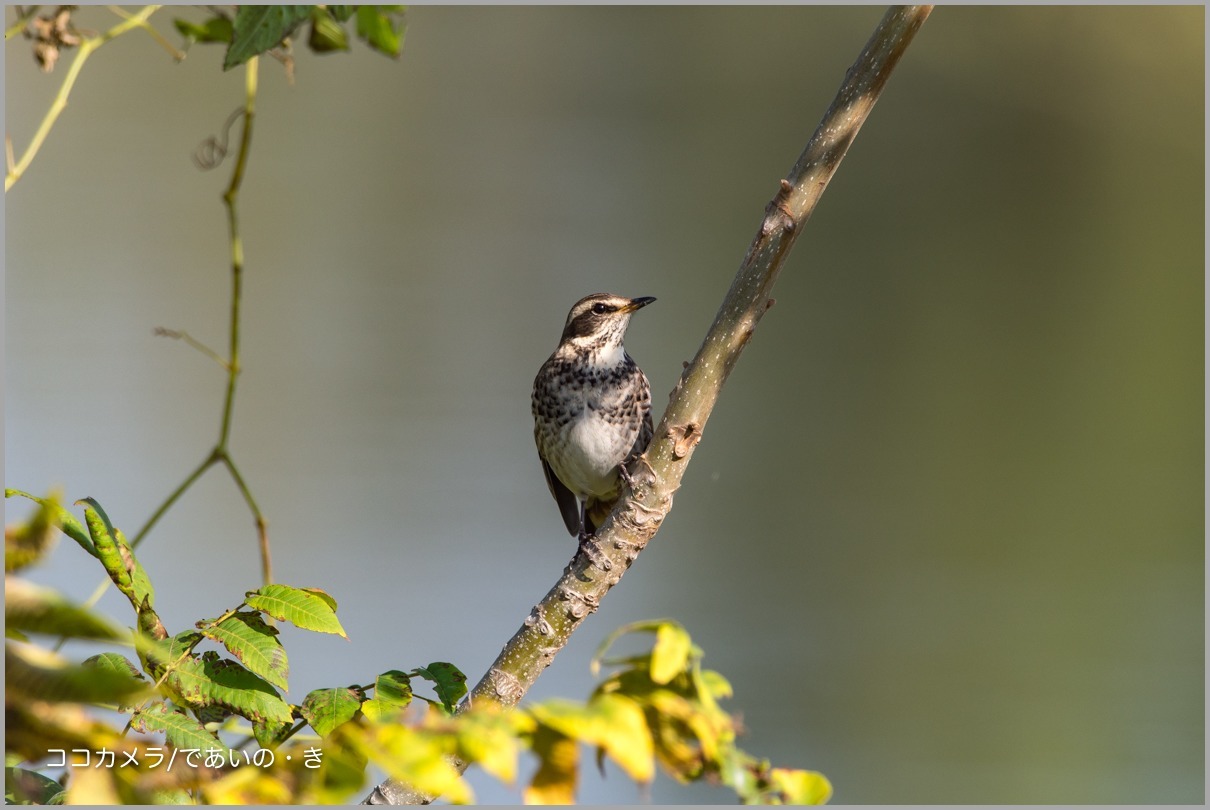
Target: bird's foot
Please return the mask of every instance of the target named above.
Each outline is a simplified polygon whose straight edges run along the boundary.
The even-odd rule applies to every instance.
[[[590,534],[582,530],[579,536],[579,548],[592,563],[603,570],[607,571],[611,570],[613,566],[612,562],[602,549],[594,534]]]
[[[633,477],[627,468],[627,463],[623,462],[618,468],[619,477],[632,492],[634,489],[634,479]]]
[[[635,483],[649,483],[653,481],[654,471],[645,453],[619,465],[619,476],[632,493],[639,494]],[[629,468],[631,464],[635,467],[634,473]],[[644,476],[643,471],[644,466],[648,475]]]

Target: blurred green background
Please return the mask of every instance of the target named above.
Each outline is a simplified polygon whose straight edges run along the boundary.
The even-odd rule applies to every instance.
[[[941,8],[922,28],[789,259],[768,315],[726,387],[665,528],[530,695],[585,697],[593,684],[586,662],[603,635],[627,620],[676,616],[733,684],[750,752],[829,775],[839,803],[1201,803],[1204,798],[1204,8]],[[633,321],[627,347],[650,376],[658,409],[705,332],[778,182],[795,160],[883,8],[411,8],[400,62],[366,51],[321,57],[299,51],[294,85],[272,59],[262,63],[257,130],[242,203],[247,257],[243,373],[235,416],[233,451],[269,520],[278,580],[331,591],[352,642],[284,630],[295,702],[314,687],[365,681],[381,670],[450,659],[476,680],[574,551],[544,484],[532,442],[529,389],[574,300],[597,290],[659,297]],[[148,36],[133,32],[95,54],[39,157],[7,197],[5,484],[99,498],[117,525],[135,530],[214,443],[223,391],[222,370],[183,344],[152,336],[153,326],[183,329],[220,350],[225,346],[230,269],[221,194],[230,166],[201,174],[189,157],[241,102],[243,72],[220,73],[221,51],[199,45],[178,65]],[[231,483],[215,469],[164,520],[142,551],[175,629],[234,604],[259,580],[252,522]],[[41,76],[22,40],[6,45],[5,128],[21,152],[67,68]],[[64,543],[40,576],[82,600],[99,580],[95,564]],[[640,795],[616,770],[603,779],[587,768],[580,797],[587,802],[634,802]],[[654,802],[730,801],[726,791],[658,779]],[[475,776],[480,800],[507,803],[521,794]],[[172,16],[201,20],[201,11],[165,9],[152,19],[173,40]],[[102,30],[117,18],[89,7],[77,24]]]

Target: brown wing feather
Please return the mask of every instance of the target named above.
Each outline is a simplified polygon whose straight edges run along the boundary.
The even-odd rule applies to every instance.
[[[575,537],[579,534],[581,526],[581,517],[580,506],[576,497],[557,477],[547,461],[540,456],[544,473],[550,490],[556,501],[569,533]]]
[[[645,451],[653,436],[653,425],[650,408],[650,388],[649,383],[645,375],[640,370],[637,375],[640,382],[640,388],[637,396],[639,409],[642,413],[642,425],[629,455],[623,463],[627,464]]]

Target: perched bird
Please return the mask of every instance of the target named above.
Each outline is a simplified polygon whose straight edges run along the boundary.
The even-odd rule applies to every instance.
[[[570,310],[557,348],[540,369],[533,384],[532,407],[535,424],[535,439],[548,486],[558,505],[568,531],[579,538],[581,546],[592,550],[587,542],[612,509],[619,495],[619,469],[645,450],[652,436],[649,381],[624,349],[623,341],[632,313],[657,299],[650,297],[630,298],[609,294],[594,294],[580,300]]]

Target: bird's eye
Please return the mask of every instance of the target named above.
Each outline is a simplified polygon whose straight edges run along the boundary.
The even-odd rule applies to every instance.
[[[614,309],[605,303],[595,303],[592,308],[592,312],[596,314],[601,315],[611,312]]]

